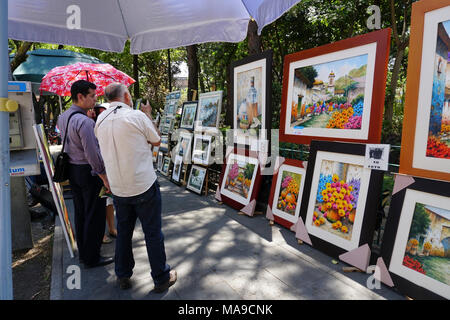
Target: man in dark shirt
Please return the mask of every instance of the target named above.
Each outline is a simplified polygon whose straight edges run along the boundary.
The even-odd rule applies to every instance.
[[[69,156],[70,167],[69,172],[69,180],[73,196],[75,211],[75,221],[76,237],[80,261],[88,268],[105,265],[114,262],[113,257],[101,257],[100,250],[105,228],[105,213],[106,200],[98,196],[103,184],[109,191],[109,185],[99,147],[94,131],[95,122],[86,115],[87,111],[93,108],[96,102],[95,84],[84,80],[80,80],[73,83],[71,90],[73,105],[58,118],[58,126],[61,131],[63,141],[67,133],[65,151]],[[69,116],[74,113],[79,113],[72,116],[68,125]]]

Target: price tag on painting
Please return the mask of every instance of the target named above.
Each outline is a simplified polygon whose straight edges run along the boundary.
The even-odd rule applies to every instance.
[[[367,144],[366,147],[365,160],[364,167],[369,169],[386,171],[388,170],[388,166],[390,146],[389,144]]]

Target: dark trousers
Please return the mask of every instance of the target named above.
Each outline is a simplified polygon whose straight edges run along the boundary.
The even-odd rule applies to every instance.
[[[148,257],[151,268],[151,275],[156,286],[169,281],[169,275],[170,267],[166,262],[166,257],[164,243],[164,237],[161,228],[161,197],[159,185],[156,180],[155,183],[145,192],[139,195],[131,197],[123,197],[113,196],[116,213],[117,225],[117,235],[115,253],[115,271],[118,278],[128,278],[132,276],[135,263],[132,250],[132,238],[137,218],[139,218],[144,233]]]
[[[76,237],[80,260],[83,259],[86,264],[95,264],[98,260],[100,256],[100,249],[105,230],[106,216],[106,199],[102,198],[98,196],[103,184],[102,180],[97,176],[92,176],[91,171],[91,165],[77,165],[71,164],[69,171],[69,180],[72,192],[75,211],[75,223]]]

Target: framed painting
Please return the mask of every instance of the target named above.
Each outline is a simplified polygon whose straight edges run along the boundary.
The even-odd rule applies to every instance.
[[[160,146],[153,146],[152,151],[152,158],[153,162],[156,162],[158,157],[159,147]]]
[[[198,104],[198,101],[189,101],[191,102],[186,102],[183,104],[183,108],[180,125],[180,128],[183,129],[193,130],[194,128],[194,124],[196,116]]]
[[[184,131],[179,133],[177,145],[174,149],[175,149],[175,156],[180,156],[183,158],[183,162],[186,163],[190,163],[191,157],[191,149],[193,134],[189,132]]]
[[[303,196],[304,205],[300,208],[300,214],[304,222],[314,247],[334,257],[357,248],[365,244],[372,245],[373,235],[376,219],[379,198],[383,180],[383,171],[364,168],[366,144],[345,143],[313,140],[311,144]]]
[[[159,151],[158,153],[157,166],[157,170],[160,171],[161,171],[162,167],[163,159],[164,155],[163,155],[162,151]]]
[[[272,85],[271,81],[272,77],[272,51],[266,51],[260,54],[250,56],[238,61],[233,62],[230,66],[231,82],[231,86],[232,90],[229,96],[233,97],[233,116],[234,142],[243,145],[252,145],[251,140],[263,140],[267,139],[267,134],[266,129],[271,128],[271,94]]]
[[[295,53],[285,56],[284,63],[282,98],[280,125],[280,141],[302,144],[308,144],[313,140],[342,140],[349,142],[379,143],[381,138],[382,119],[384,107],[385,89],[390,42],[390,29],[384,29],[348,39]]]
[[[450,181],[450,63],[450,4],[450,0],[431,0],[415,2],[412,8],[411,30],[406,92],[399,173],[442,180]]]
[[[288,228],[295,224],[299,218],[306,173],[305,165],[303,161],[288,159],[285,160],[273,177],[269,200],[268,204],[271,208],[275,222]]]
[[[49,186],[56,209],[59,217],[63,232],[70,255],[73,259],[76,246],[76,238],[69,216],[68,210],[64,200],[63,189],[60,184],[53,181],[55,169],[43,124],[32,125],[33,130],[43,163]]]
[[[186,187],[187,189],[199,194],[201,194],[203,186],[207,171],[207,168],[195,165],[192,165],[191,168],[190,173]]]
[[[222,105],[222,99],[223,91],[213,91],[215,92],[202,93],[199,95],[197,115],[195,125],[195,131],[207,131],[214,128],[218,128],[219,124]]]
[[[160,151],[164,153],[167,153],[169,150],[169,136],[167,135],[161,135],[161,140],[159,148],[159,152]]]
[[[213,137],[209,135],[198,134],[194,134],[194,142],[192,155],[192,159],[193,163],[207,166],[210,164],[211,156],[211,146]]]
[[[235,148],[233,152],[228,155],[223,166],[219,184],[222,201],[235,209],[240,210],[250,203],[252,200],[256,200],[260,188],[261,180],[261,174],[259,166],[259,161],[256,154],[247,150]]]
[[[169,170],[171,159],[170,157],[166,156],[165,155],[162,161],[161,174],[168,176],[169,174]]]
[[[182,157],[177,155],[175,158],[173,170],[172,175],[172,180],[178,183],[180,182],[180,177],[182,169],[183,163],[183,159]]]
[[[450,182],[413,177],[412,183],[392,195],[389,213],[383,238],[381,251],[383,259],[390,273],[395,286],[400,292],[414,299],[450,299]],[[403,175],[397,175],[396,179],[403,179]]]

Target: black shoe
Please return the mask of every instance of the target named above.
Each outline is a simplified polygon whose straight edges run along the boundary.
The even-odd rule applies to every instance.
[[[160,285],[154,287],[153,292],[157,293],[161,293],[168,289],[171,286],[177,281],[177,273],[175,270],[171,270],[169,274],[169,280],[166,282]]]
[[[92,264],[86,264],[85,262],[85,268],[93,268],[101,266],[104,266],[114,262],[114,258],[112,257],[104,257],[100,256],[99,260],[96,263]]]
[[[123,290],[131,289],[132,285],[130,278],[118,278],[117,281],[120,289]]]

